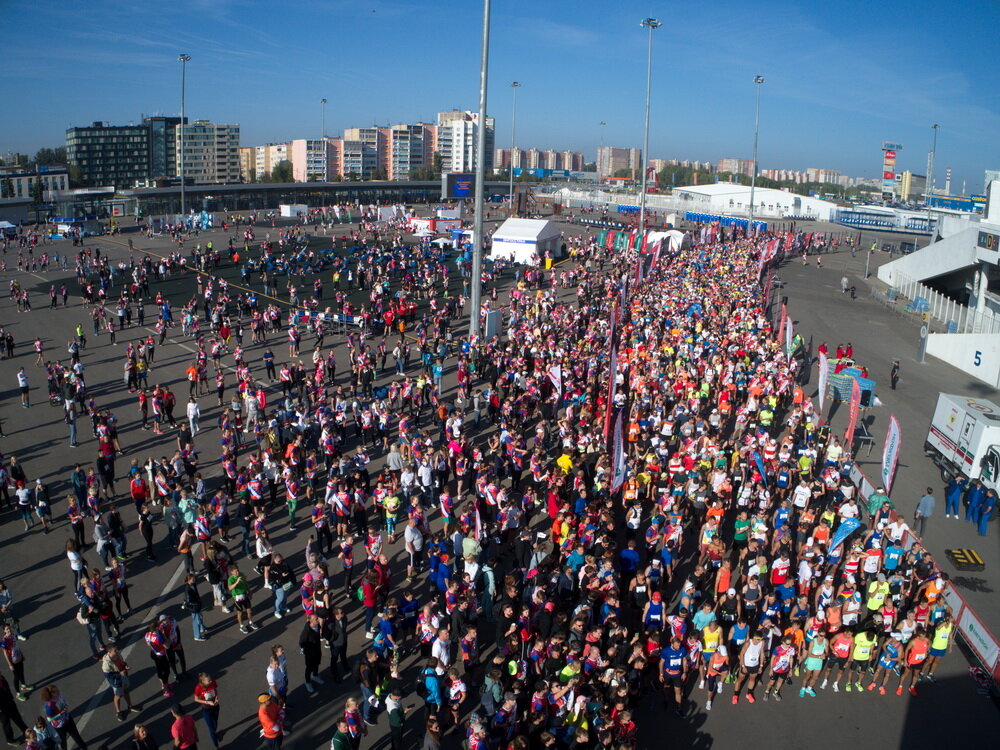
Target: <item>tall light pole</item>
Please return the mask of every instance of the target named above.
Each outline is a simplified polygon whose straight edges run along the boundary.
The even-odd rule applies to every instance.
[[[764,84],[764,78],[757,74],[754,78],[756,92],[754,137],[752,163],[751,185],[747,234],[748,238],[753,232],[755,186],[756,176],[758,169],[757,159],[758,159],[759,116],[760,94],[761,84]]]
[[[470,300],[470,338],[480,336],[480,322],[483,238],[483,205],[485,197],[486,122],[491,1],[483,0],[483,13],[478,124],[476,145],[475,202],[473,233],[472,277]]]
[[[521,85],[519,82],[515,81],[510,84],[512,91],[512,118],[511,122],[512,126],[511,145],[509,160],[509,207],[511,215],[515,214],[513,199],[513,184],[514,180],[513,171],[514,165],[513,161],[516,138],[516,96],[517,90]]]
[[[326,106],[329,101],[325,98],[320,99],[321,107],[321,135],[324,140],[326,137],[325,118]]]
[[[185,117],[185,96],[186,74],[186,63],[191,60],[191,56],[185,53],[179,55],[178,59],[181,63],[181,88],[180,141],[179,148],[180,152],[179,167],[181,183],[180,198],[180,212],[182,217],[186,217],[185,194],[185,157],[184,153],[185,129],[186,124]]]
[[[933,131],[932,142],[932,147],[928,161],[928,168],[925,183],[925,203],[927,210],[927,221],[930,234],[929,244],[934,242],[934,233],[931,229],[931,196],[933,192],[934,178],[934,172],[936,156],[936,146],[939,124],[935,124],[931,126]]]
[[[640,23],[641,27],[648,29],[647,66],[645,108],[643,146],[641,156],[641,183],[640,212],[638,230],[638,241],[641,245],[645,230],[646,198],[647,187],[646,168],[648,161],[648,145],[650,106],[651,82],[652,47],[653,31],[663,25],[655,18],[645,18]]]

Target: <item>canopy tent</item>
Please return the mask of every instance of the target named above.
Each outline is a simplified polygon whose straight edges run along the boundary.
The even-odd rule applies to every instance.
[[[650,232],[647,236],[647,247],[652,247],[660,241],[662,250],[667,251],[675,252],[681,249],[686,237],[685,233],[675,229],[672,229],[660,232]]]
[[[16,225],[4,220],[5,221],[0,221],[0,236],[12,236],[16,234],[17,229]]]
[[[554,261],[562,257],[562,231],[553,221],[511,218],[503,223],[492,236],[492,244],[491,257],[496,258],[504,257],[523,264],[537,264],[547,256]]]

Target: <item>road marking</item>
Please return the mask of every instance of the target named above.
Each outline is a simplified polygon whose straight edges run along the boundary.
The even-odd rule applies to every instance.
[[[82,735],[84,729],[109,689],[103,677],[101,683],[88,703],[83,715],[75,722]],[[166,596],[176,585],[184,571],[184,565],[181,561],[174,573],[150,608],[145,617],[139,622],[148,622],[152,621]],[[136,645],[144,639],[144,631],[121,651],[121,656],[127,661],[128,657]]]

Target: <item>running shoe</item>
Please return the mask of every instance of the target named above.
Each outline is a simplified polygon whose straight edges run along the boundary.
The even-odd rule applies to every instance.
[[[909,689],[909,693],[913,696],[917,696],[917,690],[915,686],[911,686]]]
[[[731,701],[733,705],[737,705],[739,702],[739,697],[738,695],[734,695]]]
[[[879,686],[878,691],[880,695],[885,695],[886,691],[884,686]]]
[[[852,682],[848,681],[845,686],[845,690],[848,692],[852,692],[853,690]]]
[[[747,693],[746,698],[747,701],[752,704],[756,702],[756,700],[752,693]]]

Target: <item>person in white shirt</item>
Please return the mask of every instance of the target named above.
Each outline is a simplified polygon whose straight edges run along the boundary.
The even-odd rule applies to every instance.
[[[186,407],[186,414],[191,432],[192,436],[197,434],[199,430],[200,412],[199,406],[193,397],[189,397],[188,403]]]
[[[22,407],[26,408],[30,407],[29,394],[29,381],[24,367],[21,367],[17,374],[17,378],[20,394]]]

